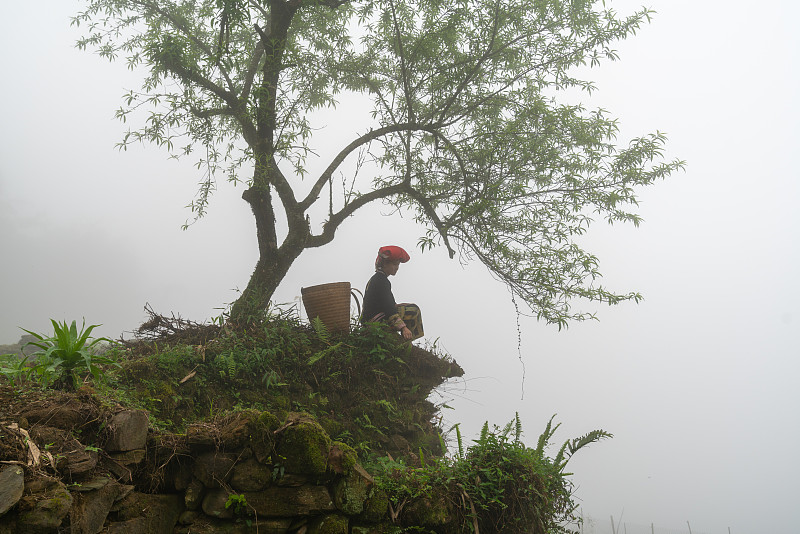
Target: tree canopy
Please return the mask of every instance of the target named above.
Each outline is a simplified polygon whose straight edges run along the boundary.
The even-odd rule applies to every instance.
[[[243,196],[254,213],[260,257],[248,285],[231,310],[234,321],[265,305],[301,251],[330,243],[341,224],[363,206],[380,200],[414,216],[428,231],[418,239],[421,249],[442,245],[453,255],[480,261],[542,320],[561,326],[593,316],[574,307],[575,298],[611,303],[640,298],[637,293],[615,293],[600,285],[597,258],[575,243],[594,219],[638,223],[636,190],[681,169],[683,162],[663,160],[665,137],[660,133],[644,135],[618,147],[616,121],[601,110],[590,110],[558,99],[566,90],[593,91],[593,82],[575,77],[576,68],[618,58],[613,44],[635,33],[653,14],[647,8],[623,17],[601,3],[591,0],[90,0],[72,22],[87,28],[78,44],[110,59],[124,58],[131,68],[145,68],[148,74],[141,89],[130,91],[116,115],[125,121],[137,109],[147,109],[147,120],[125,134],[121,147],[140,140],[157,143],[178,157],[199,153],[200,193],[190,206],[197,217],[204,215],[218,175],[247,184]],[[371,105],[372,124],[343,142],[322,172],[310,176],[308,161],[313,149],[312,116],[344,95],[357,95]],[[320,203],[327,213],[323,221],[311,221],[309,212]],[[333,177],[347,169],[343,183],[334,188]],[[357,173],[344,163],[355,162]]]

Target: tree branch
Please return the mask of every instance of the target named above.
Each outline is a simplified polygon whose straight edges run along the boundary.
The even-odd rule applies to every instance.
[[[450,244],[446,225],[441,220],[433,207],[421,193],[409,186],[408,186],[405,191],[409,196],[417,202],[434,225],[442,238],[451,259],[455,256],[455,251]]]
[[[409,84],[409,75],[405,59],[406,59],[396,15],[395,4],[393,0],[390,3],[392,17],[395,34],[399,51],[399,56],[401,69],[401,73],[403,84],[407,110],[406,110],[408,121],[413,122],[415,121],[410,87]]]
[[[236,95],[220,87],[211,81],[196,72],[195,70],[186,68],[183,64],[173,63],[169,65],[164,65],[166,69],[183,79],[193,82],[200,87],[215,95],[226,103],[231,112],[230,115],[234,117],[242,128],[242,134],[246,141],[252,146],[257,142],[257,133],[255,128],[247,116],[240,111],[241,104]]]
[[[305,211],[298,203],[294,194],[294,191],[289,182],[278,166],[274,156],[270,157],[271,162],[272,172],[269,173],[270,179],[270,183],[276,190],[287,214],[290,215],[299,210],[300,214]]]
[[[304,210],[308,209],[319,197],[321,191],[333,173],[350,154],[358,148],[378,138],[387,134],[403,131],[425,131],[434,134],[438,125],[429,124],[401,123],[372,130],[358,138],[352,142],[335,156],[330,164],[317,180],[306,197],[300,203],[300,207]]]
[[[475,64],[468,75],[466,75],[456,89],[449,97],[442,108],[439,114],[440,121],[444,118],[451,106],[462,91],[466,88],[468,84],[472,82],[473,77],[478,73],[480,66],[492,56],[492,50],[494,46],[499,26],[499,2],[496,3],[494,21],[491,36],[484,53]]]
[[[259,64],[264,54],[264,47],[263,43],[260,39],[256,46],[245,76],[244,85],[242,91],[242,101],[247,102],[258,67]],[[258,25],[253,24],[255,28],[259,28]]]
[[[170,13],[163,9],[155,2],[139,1],[138,3],[144,7],[151,9],[171,22],[174,27],[179,30],[195,44],[201,50],[205,53],[207,57],[213,60],[215,65],[219,68],[228,85],[228,89],[232,92],[234,89],[234,85],[227,71],[221,63],[217,54],[214,54],[212,50],[202,41],[180,20]]]
[[[351,3],[353,0],[322,0],[324,1],[315,2],[320,5],[324,5],[332,9],[336,9],[347,3]]]
[[[249,0],[249,5],[253,8],[257,10],[264,16],[265,20],[269,18],[269,14],[258,2],[253,0]]]
[[[405,192],[408,187],[404,184],[400,183],[374,190],[353,200],[345,206],[338,212],[334,214],[324,223],[322,233],[317,235],[312,235],[307,242],[307,247],[317,247],[325,245],[333,240],[335,232],[343,221],[357,210],[370,202],[397,194]]]
[[[226,107],[224,108],[200,109],[196,107],[190,105],[189,108],[192,114],[199,118],[210,118],[216,116],[223,116],[221,115],[231,116],[235,115],[231,109]]]

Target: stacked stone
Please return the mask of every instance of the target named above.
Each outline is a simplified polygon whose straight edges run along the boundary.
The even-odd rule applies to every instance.
[[[242,412],[222,425],[198,424],[190,426],[185,436],[175,436],[171,450],[149,432],[146,412],[126,409],[111,417],[103,434],[107,438],[100,453],[93,447],[87,447],[67,431],[32,420],[29,436],[42,446],[56,441],[62,445],[54,463],[59,477],[43,475],[53,470],[13,464],[0,469],[0,534],[68,532],[75,534],[200,534],[213,532],[275,534],[380,534],[389,527],[387,494],[377,489],[372,478],[357,462],[356,452],[344,443],[333,442],[324,430],[310,417],[292,413],[283,424],[267,412]],[[157,481],[156,493],[148,489]]]
[[[377,524],[387,518],[388,496],[375,488],[373,479],[357,462],[356,452],[345,444],[332,441],[324,430],[311,418],[298,414],[291,415],[283,425],[267,412],[257,415],[245,414],[222,428],[194,425],[187,430],[187,440],[194,457],[190,477],[186,471],[176,474],[177,487],[188,482],[185,492],[185,511],[181,515],[175,533],[230,532],[255,532],[273,534],[304,532],[311,534],[336,534],[382,532]]]

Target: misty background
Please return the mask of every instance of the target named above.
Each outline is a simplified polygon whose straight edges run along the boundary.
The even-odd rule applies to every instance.
[[[599,427],[616,436],[579,452],[569,463],[589,532],[611,532],[610,520],[664,532],[712,533],[797,533],[800,424],[800,281],[800,185],[797,154],[800,141],[800,33],[796,31],[800,5],[782,0],[714,2],[652,0],[657,16],[634,37],[617,45],[621,59],[586,72],[600,90],[579,98],[588,108],[603,107],[620,120],[622,145],[631,137],[659,130],[669,135],[667,158],[685,158],[688,170],[640,192],[640,213],[646,221],[638,228],[597,222],[581,243],[599,257],[605,285],[617,291],[642,291],[644,302],[597,308],[599,321],[575,323],[565,332],[517,315],[507,290],[476,262],[463,266],[440,249],[420,254],[415,244],[422,231],[411,221],[374,204],[345,223],[331,246],[305,252],[290,270],[274,300],[297,306],[301,286],[346,280],[363,290],[379,245],[405,246],[412,258],[392,281],[397,300],[417,302],[423,310],[427,340],[448,351],[466,371],[465,380],[449,384],[440,398],[445,429],[460,421],[465,439],[476,437],[484,421],[502,426],[519,412],[530,445],[554,413],[561,424],[554,445]],[[0,344],[17,342],[24,328],[47,333],[51,319],[103,324],[94,333],[114,338],[127,337],[145,320],[145,302],[157,312],[203,322],[218,314],[245,287],[257,257],[254,222],[239,188],[221,181],[206,217],[182,232],[200,177],[192,158],[176,162],[156,146],[135,146],[123,153],[114,148],[128,126],[112,119],[126,89],[139,88],[142,74],[73,48],[81,29],[70,28],[69,17],[82,8],[79,1],[6,2],[0,27]],[[315,139],[322,153],[339,151],[346,104]],[[606,1],[622,14],[640,7],[639,1]]]

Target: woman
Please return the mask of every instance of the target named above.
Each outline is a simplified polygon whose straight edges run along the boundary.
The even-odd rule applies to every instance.
[[[396,304],[388,277],[396,274],[401,263],[409,261],[410,257],[406,251],[400,247],[394,246],[385,246],[380,248],[375,263],[376,271],[367,284],[364,295],[363,311],[361,319],[362,325],[371,322],[384,322],[397,331],[407,340],[414,340],[424,335],[420,311],[416,305],[407,303]]]

